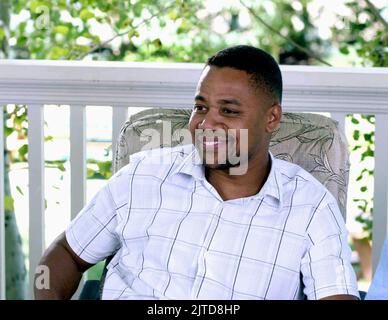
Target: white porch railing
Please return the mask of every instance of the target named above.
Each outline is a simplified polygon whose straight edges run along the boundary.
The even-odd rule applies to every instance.
[[[44,248],[44,195],[43,108],[44,104],[70,104],[71,214],[73,218],[83,206],[85,201],[86,164],[85,157],[85,105],[108,105],[113,107],[112,125],[112,137],[115,142],[121,126],[127,117],[127,107],[191,107],[196,84],[203,66],[198,64],[95,62],[78,62],[62,61],[2,60],[0,64],[0,123],[2,123],[2,106],[6,104],[28,104],[29,142],[29,185],[34,187],[29,188],[30,230],[29,242],[30,274],[31,280]],[[287,111],[329,112],[344,128],[345,116],[350,113],[376,114],[375,157],[374,221],[373,238],[373,260],[375,265],[384,239],[388,234],[388,149],[385,144],[388,139],[388,68],[338,68],[295,66],[282,66],[284,82],[284,93],[283,108]],[[4,255],[4,192],[3,153],[0,152],[0,299],[4,299],[5,260]],[[3,129],[1,124],[0,129],[0,151],[3,148]]]

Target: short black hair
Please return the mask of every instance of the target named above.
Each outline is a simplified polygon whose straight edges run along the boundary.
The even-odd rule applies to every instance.
[[[281,103],[282,99],[282,77],[280,69],[274,58],[269,54],[263,50],[252,46],[244,45],[239,45],[237,46],[230,47],[220,51],[208,59],[206,64],[210,66],[223,67],[228,67],[239,70],[244,71],[251,76],[251,78],[256,88],[260,88],[272,96],[277,102]]]

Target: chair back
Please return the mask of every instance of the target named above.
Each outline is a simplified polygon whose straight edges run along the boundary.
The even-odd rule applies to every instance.
[[[347,141],[344,133],[340,130],[336,121],[322,115],[307,113],[294,113],[284,112],[280,124],[271,137],[270,150],[276,158],[286,160],[299,165],[311,174],[325,186],[336,198],[342,214],[345,220],[349,167],[349,157]],[[121,130],[114,155],[113,169],[114,173],[129,162],[129,156],[142,150],[163,147],[172,147],[180,144],[191,143],[187,134],[188,124],[192,109],[168,109],[155,108],[144,110],[133,115],[126,121]]]

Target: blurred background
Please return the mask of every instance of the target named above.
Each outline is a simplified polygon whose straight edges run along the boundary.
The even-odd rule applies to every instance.
[[[315,0],[286,1],[212,0],[165,1],[125,0],[0,0],[0,59],[23,59],[185,62],[203,62],[217,51],[231,45],[250,44],[268,51],[283,65],[311,65],[343,67],[361,66],[368,67],[388,67],[387,31],[388,5],[386,0],[331,1]],[[13,258],[7,259],[7,299],[24,299],[27,293],[28,243],[28,156],[27,135],[28,131],[26,105],[7,105],[4,109],[4,118],[6,173],[5,189],[6,229],[6,254]],[[351,114],[347,116],[345,129],[348,138],[351,164],[347,213],[347,225],[350,232],[349,241],[353,250],[353,264],[357,272],[360,289],[367,290],[371,279],[371,242],[373,203],[374,135],[374,115]],[[46,243],[50,244],[54,238],[62,232],[70,220],[69,197],[69,107],[65,105],[46,105],[44,109],[45,132]],[[86,111],[87,131],[87,202],[111,175],[111,120],[111,107],[88,106]],[[88,278],[98,278],[101,268],[99,264],[88,273]],[[129,108],[129,115],[138,112],[143,108]]]

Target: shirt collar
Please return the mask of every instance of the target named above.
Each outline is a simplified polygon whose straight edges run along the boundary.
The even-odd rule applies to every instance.
[[[253,196],[256,197],[261,197],[267,195],[268,195],[278,200],[281,207],[283,199],[282,194],[282,179],[280,171],[280,169],[277,164],[277,160],[270,151],[269,153],[271,164],[270,172],[265,183],[264,184],[262,188],[257,195]]]
[[[189,153],[185,157],[182,162],[177,168],[173,174],[175,174],[180,173],[189,175],[196,179],[200,180],[204,180],[205,178],[205,169],[203,165],[199,154],[197,150],[194,145],[190,145],[189,149],[188,150]]]
[[[282,203],[282,190],[281,175],[278,167],[277,166],[277,160],[270,151],[269,154],[271,163],[271,167],[270,172],[267,179],[262,188],[256,195],[252,196],[252,198],[261,198],[268,195],[278,200],[281,207]],[[205,168],[202,164],[200,156],[197,150],[194,145],[191,145],[188,156],[187,154],[181,163],[173,173],[173,175],[180,173],[192,176],[196,180],[205,180]]]

